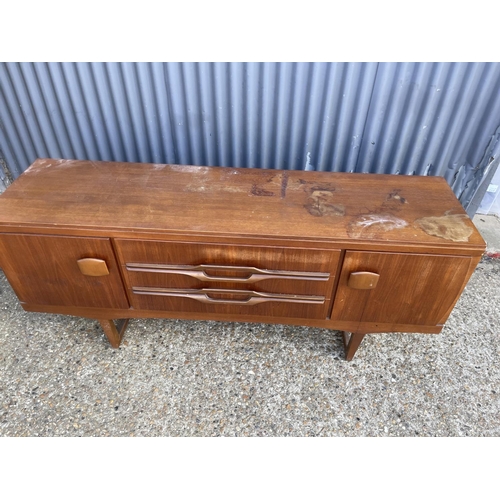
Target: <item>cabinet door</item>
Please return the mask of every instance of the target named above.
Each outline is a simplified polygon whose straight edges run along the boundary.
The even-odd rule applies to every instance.
[[[110,239],[9,234],[0,234],[0,250],[4,272],[21,302],[36,305],[53,305],[129,309],[128,303],[111,244]],[[98,276],[84,275],[78,264],[80,259],[97,259],[104,271],[97,269]]]
[[[347,251],[345,257],[334,303],[331,319],[339,321],[401,325],[419,325],[434,326],[444,324],[465,285],[471,264],[472,257]],[[352,273],[374,273],[365,276]]]

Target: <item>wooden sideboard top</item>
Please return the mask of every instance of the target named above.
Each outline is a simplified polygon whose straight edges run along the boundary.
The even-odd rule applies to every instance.
[[[220,167],[210,167],[49,159],[38,159],[0,197],[0,226],[5,232],[17,227],[36,229],[49,234],[64,229],[71,235],[86,230],[120,231],[175,233],[256,238],[268,238],[349,242],[364,241],[405,244],[417,247],[426,245],[480,252],[484,250],[485,243],[444,179],[435,177],[269,170]]]

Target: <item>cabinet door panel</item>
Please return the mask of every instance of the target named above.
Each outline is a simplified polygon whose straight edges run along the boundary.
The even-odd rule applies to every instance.
[[[471,263],[471,257],[367,252],[347,251],[345,257],[333,308],[331,319],[339,321],[415,325],[436,325],[444,323],[465,285]],[[364,273],[375,273],[380,276],[373,288],[361,289],[350,286],[354,281],[351,277],[352,273]]]
[[[54,305],[128,309],[129,305],[109,239],[9,234],[2,234],[0,238],[0,251],[2,255],[3,270],[21,302],[37,305]],[[100,276],[90,276],[83,274],[78,264],[81,259],[96,259],[104,261],[108,274]]]

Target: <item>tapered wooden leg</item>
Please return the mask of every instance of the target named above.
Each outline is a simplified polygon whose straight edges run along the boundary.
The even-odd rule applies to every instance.
[[[129,319],[118,320],[116,326],[113,320],[98,320],[106,336],[112,347],[118,348],[120,344],[129,321]]]
[[[343,338],[345,350],[346,358],[347,361],[351,361],[353,358],[358,348],[366,334],[358,333],[350,333],[343,331]]]

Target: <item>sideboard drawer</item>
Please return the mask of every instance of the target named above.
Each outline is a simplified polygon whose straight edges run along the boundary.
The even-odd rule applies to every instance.
[[[330,299],[340,254],[339,250],[323,250],[295,248],[151,241],[123,240],[118,238],[115,242],[133,307],[139,309],[178,311],[201,313],[230,314],[281,317],[316,318],[325,319],[328,314]]]
[[[322,296],[329,299],[337,268],[340,250],[321,250],[297,248],[245,246],[190,243],[126,240],[116,240],[117,250],[129,289],[140,287],[187,289],[204,289],[208,288],[246,290],[279,294],[292,294]]]
[[[328,314],[330,301],[323,296],[283,294],[275,294],[242,290],[214,289],[177,289],[142,287],[134,287],[131,291],[131,304],[137,309],[161,311],[175,311],[193,313],[204,313],[220,315],[253,316],[283,318],[326,319]]]

